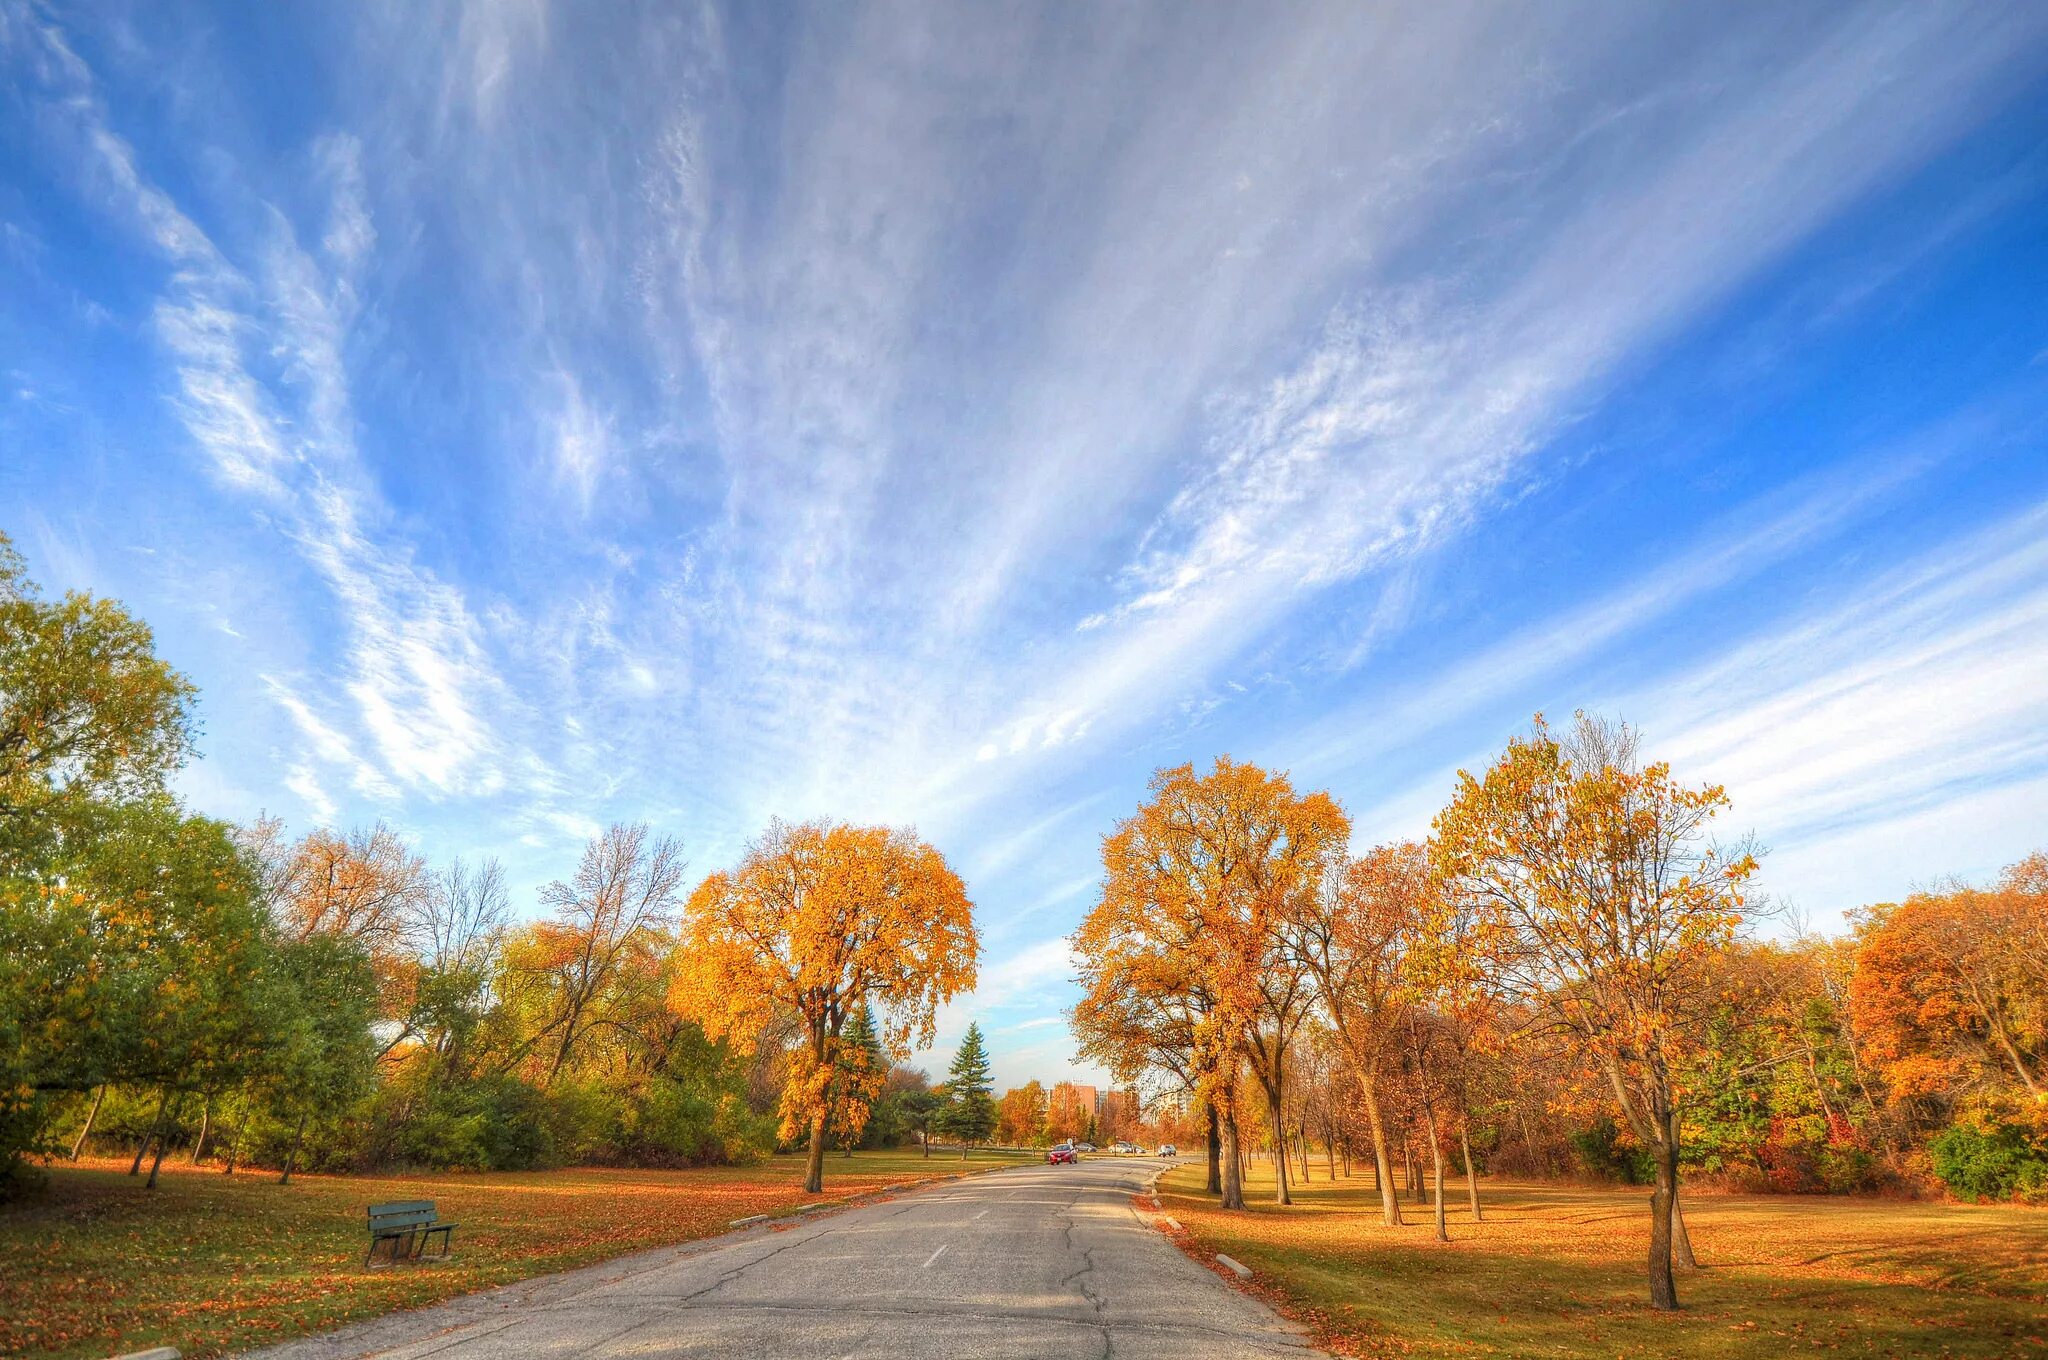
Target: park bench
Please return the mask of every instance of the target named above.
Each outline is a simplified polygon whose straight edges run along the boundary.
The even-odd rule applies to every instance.
[[[405,1201],[369,1205],[367,1211],[370,1245],[365,1260],[366,1269],[372,1267],[379,1246],[386,1242],[392,1243],[385,1264],[393,1264],[402,1257],[418,1259],[423,1246],[435,1234],[442,1235],[443,1247],[437,1258],[445,1259],[451,1252],[452,1234],[457,1224],[437,1221],[434,1201]]]

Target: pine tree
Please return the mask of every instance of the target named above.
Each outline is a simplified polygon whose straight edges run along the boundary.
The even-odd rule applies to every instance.
[[[890,1065],[874,1027],[865,1001],[855,1009],[841,1038],[838,1055],[833,1123],[846,1156],[851,1157],[862,1137],[875,1100],[887,1076]]]
[[[949,1069],[941,1127],[942,1131],[960,1140],[963,1160],[972,1144],[987,1140],[996,1125],[997,1113],[991,1090],[990,1066],[979,1024],[970,1023],[958,1052]]]

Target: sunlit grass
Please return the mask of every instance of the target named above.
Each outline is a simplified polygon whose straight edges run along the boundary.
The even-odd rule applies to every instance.
[[[1404,1202],[1407,1227],[1385,1228],[1368,1175],[1330,1182],[1321,1166],[1290,1210],[1256,1201],[1246,1214],[1222,1214],[1200,1192],[1201,1168],[1181,1168],[1160,1184],[1165,1209],[1184,1225],[1199,1255],[1222,1251],[1253,1267],[1260,1284],[1340,1353],[1370,1356],[1767,1357],[1809,1352],[1862,1356],[2010,1356],[2048,1353],[2048,1214],[2027,1209],[1849,1198],[1694,1195],[1687,1218],[1704,1270],[1681,1274],[1682,1313],[1655,1314],[1646,1303],[1647,1193],[1639,1191],[1488,1182],[1481,1187],[1485,1222],[1471,1221],[1460,1182],[1449,1197],[1451,1243],[1434,1241],[1427,1206]],[[1255,1167],[1249,1193],[1271,1197],[1271,1171]]]
[[[125,1175],[125,1159],[54,1168],[46,1191],[0,1211],[0,1355],[96,1356],[158,1344],[177,1345],[190,1358],[272,1342],[355,1319],[429,1303],[460,1293],[723,1231],[735,1217],[786,1212],[816,1200],[1020,1158],[980,1152],[964,1164],[956,1152],[938,1152],[928,1161],[913,1151],[828,1156],[824,1196],[801,1194],[801,1158],[783,1157],[757,1167],[666,1172],[609,1170],[343,1177],[297,1176],[285,1187],[271,1173],[224,1175],[167,1162],[155,1192]],[[459,1223],[452,1260],[366,1272],[364,1208],[373,1201],[433,1198],[443,1218]]]

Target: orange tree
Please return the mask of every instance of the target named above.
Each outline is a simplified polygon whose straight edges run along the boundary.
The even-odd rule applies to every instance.
[[[2048,858],[2038,853],[2007,869],[1996,887],[1986,890],[1958,883],[1859,913],[1855,964],[1847,989],[1852,1021],[1892,1108],[1909,1127],[1950,1126],[1931,1145],[1936,1173],[1956,1192],[1968,1197],[2048,1194],[2048,1031]]]
[[[1047,1093],[1040,1082],[1032,1079],[1025,1086],[1007,1091],[998,1103],[998,1119],[997,1136],[1000,1142],[1014,1146],[1029,1146],[1039,1141],[1047,1129]]]
[[[714,1038],[729,1037],[740,1051],[749,1053],[780,1010],[797,1017],[801,1031],[781,1098],[782,1137],[809,1131],[809,1155],[804,1188],[821,1190],[827,1121],[854,1119],[836,1086],[843,1028],[863,1001],[873,1006],[882,1048],[899,1059],[932,1042],[937,1007],[975,984],[978,943],[966,888],[938,851],[906,830],[814,822],[791,825],[775,822],[747,849],[736,867],[707,876],[686,904],[670,1002]]]
[[[1539,716],[1529,737],[1516,739],[1481,779],[1460,771],[1456,796],[1435,821],[1430,851],[1440,901],[1471,916],[1460,954],[1434,961],[1439,981],[1526,1005],[1547,1035],[1568,1037],[1606,1084],[1619,1112],[1655,1164],[1649,1272],[1653,1307],[1677,1308],[1673,1256],[1680,1144],[1679,1096],[1673,1070],[1689,1035],[1712,1007],[1711,964],[1746,919],[1743,886],[1757,865],[1746,849],[1724,850],[1707,840],[1708,825],[1729,802],[1719,786],[1686,788],[1660,763],[1640,764],[1633,732],[1581,714],[1568,740],[1555,738]]]
[[[1349,822],[1328,793],[1296,794],[1286,777],[1222,756],[1205,776],[1186,765],[1154,773],[1150,799],[1104,839],[1102,896],[1073,939],[1085,979],[1126,963],[1131,985],[1171,988],[1188,1020],[1189,1070],[1198,1096],[1217,1109],[1221,1131],[1222,1201],[1225,1208],[1243,1208],[1235,1086],[1248,1064],[1267,1096],[1277,1157],[1284,1158],[1284,1075],[1288,1044],[1307,1013],[1310,989],[1300,964],[1285,950],[1282,925],[1298,897],[1316,892],[1349,836]],[[1286,1198],[1284,1172],[1275,1194]]]
[[[1081,1056],[1108,1067],[1118,1082],[1129,1085],[1151,1078],[1162,1082],[1168,1095],[1202,1103],[1207,1126],[1207,1191],[1221,1193],[1219,1112],[1215,1101],[1203,1098],[1204,1082],[1197,1039],[1214,1002],[1191,955],[1177,944],[1169,923],[1155,917],[1133,898],[1106,896],[1084,920],[1073,939],[1082,997],[1068,1014]]]
[[[1383,1219],[1391,1227],[1403,1222],[1392,1176],[1383,1100],[1383,1068],[1398,1048],[1404,1031],[1409,991],[1403,976],[1403,945],[1421,914],[1428,884],[1428,866],[1423,846],[1406,843],[1378,847],[1332,874],[1324,892],[1299,895],[1286,926],[1291,949],[1309,971],[1365,1113],[1372,1140]]]

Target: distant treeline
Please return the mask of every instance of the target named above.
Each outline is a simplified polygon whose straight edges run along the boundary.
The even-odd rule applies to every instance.
[[[26,1157],[119,1151],[153,1176],[167,1149],[232,1168],[528,1168],[573,1163],[682,1164],[752,1160],[774,1149],[797,1016],[772,1017],[742,1058],[672,1005],[684,865],[678,845],[636,826],[616,826],[591,840],[571,875],[543,889],[541,919],[518,925],[497,864],[430,866],[386,826],[289,838],[276,820],[241,828],[186,812],[164,783],[193,750],[192,686],[155,655],[150,630],[112,602],[80,595],[44,600],[0,535],[0,1173],[19,1173]],[[860,1072],[837,1097],[828,1138],[890,1145],[948,1124],[948,1104],[884,1052],[862,1008],[833,1040],[833,1061]],[[971,1136],[975,1119],[950,1120]]]

